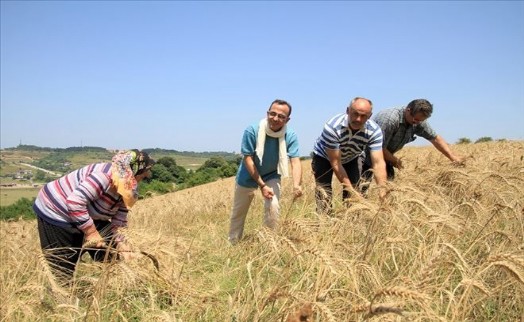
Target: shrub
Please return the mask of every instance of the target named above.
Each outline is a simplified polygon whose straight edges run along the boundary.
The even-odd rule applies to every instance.
[[[9,220],[20,218],[25,219],[35,219],[36,217],[33,211],[32,206],[34,202],[35,198],[31,200],[27,198],[21,198],[13,204],[6,206],[0,206],[0,220],[4,221]]]
[[[490,142],[494,140],[490,137],[482,137],[478,139],[475,142],[475,143]]]
[[[155,164],[152,169],[152,179],[155,180],[166,183],[175,181],[175,177],[173,175],[165,165],[158,163],[160,164]]]
[[[157,192],[163,194],[168,193],[174,191],[174,186],[172,182],[163,182],[155,179],[148,182],[144,181],[140,183],[138,188],[139,195],[143,196],[147,195],[147,191],[152,191]]]
[[[457,144],[470,144],[471,142],[472,141],[468,138],[464,137],[463,138],[459,138],[459,141],[458,139]]]

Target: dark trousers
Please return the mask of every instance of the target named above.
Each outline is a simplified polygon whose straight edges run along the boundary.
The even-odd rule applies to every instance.
[[[49,223],[37,216],[38,229],[41,246],[44,256],[50,267],[53,274],[58,278],[58,282],[64,286],[70,283],[78,261],[82,254],[86,251],[90,254],[91,258],[96,261],[110,261],[116,259],[115,253],[108,249],[81,249],[84,242],[84,234],[81,230],[72,227],[66,228],[53,225]],[[110,245],[112,237],[110,230],[111,223],[107,221],[95,221],[96,228],[104,238],[107,244]]]
[[[367,161],[362,160],[362,177],[361,179],[363,183],[361,187],[361,189],[364,194],[366,193],[369,186],[369,184],[373,177],[373,173],[371,165],[366,162]],[[386,166],[387,180],[391,181],[394,179],[395,175],[395,171],[393,165],[389,162],[386,161]]]
[[[316,185],[315,193],[317,213],[331,215],[332,213],[332,185],[333,169],[329,160],[319,156],[314,155],[311,163]],[[357,188],[360,181],[361,168],[357,157],[351,161],[342,165],[348,176],[353,187]],[[350,192],[344,189],[343,188],[342,199],[344,200],[350,197]]]

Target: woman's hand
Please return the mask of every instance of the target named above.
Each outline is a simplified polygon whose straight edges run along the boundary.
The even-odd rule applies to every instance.
[[[104,240],[94,225],[92,225],[86,232],[85,230],[84,237],[85,241],[84,243],[84,247],[90,247],[103,248],[107,247],[107,246]]]

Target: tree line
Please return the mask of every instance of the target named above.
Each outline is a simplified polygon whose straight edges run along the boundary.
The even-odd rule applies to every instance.
[[[230,177],[236,175],[237,170],[241,160],[241,155],[234,160],[227,160],[223,157],[219,156],[214,156],[205,161],[203,165],[196,170],[188,170],[181,166],[177,165],[176,160],[172,157],[163,157],[158,159],[156,164],[152,168],[152,177],[143,181],[139,184],[139,195],[146,196],[152,192],[161,193],[166,193],[184,189],[218,180],[218,179]]]
[[[477,139],[474,143],[492,142],[494,138],[485,136],[486,137],[481,137]],[[456,143],[457,144],[468,144],[472,143],[471,139],[470,139],[466,137],[462,137],[461,139],[460,137]],[[506,141],[506,139],[499,139],[496,141]]]

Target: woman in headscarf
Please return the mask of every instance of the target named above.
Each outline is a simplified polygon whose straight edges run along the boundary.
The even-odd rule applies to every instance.
[[[33,208],[37,216],[38,229],[42,250],[54,274],[65,283],[70,282],[78,261],[86,247],[92,258],[99,261],[112,257],[105,253],[108,247],[114,250],[114,245],[119,255],[125,259],[129,256],[130,246],[126,244],[125,237],[119,229],[127,226],[127,218],[128,212],[138,198],[137,188],[138,182],[151,175],[151,168],[155,162],[147,153],[137,150],[121,151],[112,158],[112,162],[91,164],[81,168],[43,186],[36,199]]]

